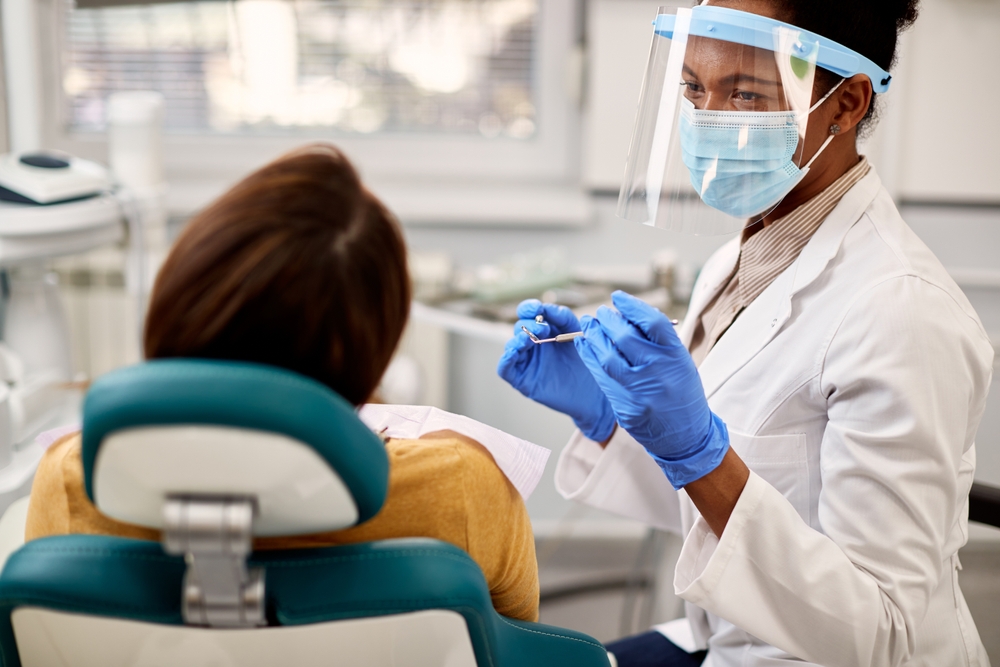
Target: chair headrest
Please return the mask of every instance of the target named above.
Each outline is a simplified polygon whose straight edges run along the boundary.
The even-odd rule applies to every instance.
[[[351,404],[324,385],[288,370],[258,364],[196,359],[155,360],[111,372],[94,381],[84,400],[82,446],[85,486],[88,495],[103,512],[117,519],[158,528],[162,525],[162,504],[167,495],[257,496],[259,500],[254,528],[255,535],[288,535],[339,529],[371,518],[382,508],[388,488],[388,460],[383,443],[357,416]]]

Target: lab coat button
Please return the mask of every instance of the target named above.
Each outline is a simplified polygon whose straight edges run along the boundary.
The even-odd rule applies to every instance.
[[[778,321],[777,319],[773,319],[771,323],[771,327],[773,328],[777,323]]]

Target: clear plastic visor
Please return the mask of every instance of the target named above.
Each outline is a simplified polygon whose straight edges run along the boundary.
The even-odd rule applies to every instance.
[[[617,210],[620,217],[654,226],[702,235],[733,234],[773,211],[801,180],[808,160],[806,134],[812,97],[818,47],[799,31],[790,27],[716,25],[699,18],[698,9],[659,9]]]

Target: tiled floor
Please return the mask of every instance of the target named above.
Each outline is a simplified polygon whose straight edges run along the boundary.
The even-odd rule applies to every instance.
[[[634,600],[626,594],[623,584],[640,554],[641,544],[638,540],[567,540],[557,545],[551,541],[539,540],[538,548],[543,599],[541,614],[542,622],[585,632],[603,642],[646,629],[652,623],[669,620],[682,614],[682,608],[671,592],[670,575],[678,544],[673,537],[662,542],[663,557],[659,568],[653,567],[646,557],[640,578],[651,580],[659,576],[661,594],[647,612],[647,595],[640,595]],[[960,576],[960,583],[993,664],[1000,665],[1000,543],[972,545],[960,553],[963,566]],[[622,610],[627,603],[634,612],[631,619],[622,619]],[[591,590],[575,595],[566,594],[575,589],[585,589],[589,583]]]

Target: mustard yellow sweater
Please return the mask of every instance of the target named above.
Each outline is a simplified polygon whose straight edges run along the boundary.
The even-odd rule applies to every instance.
[[[490,453],[475,441],[450,431],[429,434],[418,440],[389,440],[390,481],[387,499],[381,511],[370,521],[347,530],[286,538],[263,538],[255,540],[256,549],[275,549],[332,546],[397,537],[428,537],[448,542],[466,551],[483,570],[496,611],[508,617],[535,622],[538,616],[539,587],[532,529],[523,500],[495,463]],[[116,521],[100,513],[87,496],[84,487],[80,435],[75,433],[55,442],[42,459],[33,484],[26,526],[26,540],[61,534],[103,534],[159,541],[158,531]]]

